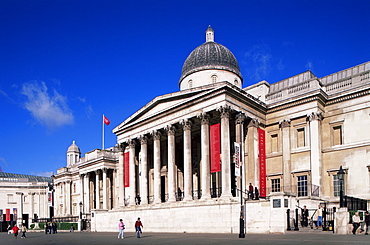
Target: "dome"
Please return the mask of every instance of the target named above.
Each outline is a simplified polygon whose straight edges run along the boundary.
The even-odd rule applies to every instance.
[[[80,153],[80,149],[79,148],[75,143],[75,140],[74,142],[73,140],[72,145],[70,145],[67,151],[68,152],[76,152]]]
[[[206,34],[206,42],[193,50],[190,54],[185,61],[182,69],[182,73],[181,78],[179,83],[181,83],[183,79],[189,75],[199,71],[212,69],[228,71],[233,73],[242,79],[242,77],[238,63],[234,55],[229,49],[222,45],[214,42],[213,33],[212,27],[208,27]]]

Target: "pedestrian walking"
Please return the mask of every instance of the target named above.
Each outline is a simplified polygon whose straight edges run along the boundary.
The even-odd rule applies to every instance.
[[[142,231],[141,228],[143,228],[142,221],[141,223],[140,218],[138,218],[138,219],[135,223],[135,229],[137,234],[137,238],[140,238],[141,236]]]
[[[19,229],[16,224],[15,224],[13,228],[12,228],[14,236],[14,239],[17,239]]]
[[[119,231],[118,236],[118,240],[119,238],[124,239],[124,232],[125,226],[122,219],[120,219],[118,225]]]
[[[27,227],[26,227],[24,223],[21,228],[21,232],[22,232],[21,238],[26,238]]]

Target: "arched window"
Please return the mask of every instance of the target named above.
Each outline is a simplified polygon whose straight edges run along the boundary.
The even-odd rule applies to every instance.
[[[234,85],[238,86],[238,80],[236,78],[234,81]]]
[[[211,78],[212,83],[216,83],[217,81],[217,75],[212,75]]]
[[[189,79],[188,84],[189,89],[193,87],[193,82],[194,81],[190,80]]]

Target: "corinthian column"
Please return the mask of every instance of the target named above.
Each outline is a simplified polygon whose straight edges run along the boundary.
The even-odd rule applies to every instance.
[[[118,192],[118,197],[119,203],[118,201],[118,206],[125,206],[125,196],[124,177],[124,151],[125,147],[124,144],[119,144],[119,154],[118,173],[118,183],[119,187]]]
[[[147,173],[148,175],[147,166],[147,159],[148,161],[147,152],[147,138],[146,136],[142,136],[140,139],[141,147],[141,163],[140,161],[141,167],[141,173],[140,178],[141,176],[140,183],[140,193],[142,204],[148,204],[148,180]]]
[[[90,183],[89,179],[90,177],[90,173],[86,173],[84,176],[84,192],[85,190],[84,197],[84,213],[89,213],[90,211]]]
[[[156,204],[161,203],[161,178],[160,171],[161,165],[160,146],[160,142],[161,134],[159,131],[155,131],[154,133],[153,131],[154,143],[154,203]]]
[[[107,170],[105,167],[102,171],[103,172],[102,176],[103,186],[102,192],[103,190],[103,209],[107,209]]]
[[[230,164],[230,128],[229,123],[230,111],[230,107],[228,106],[223,106],[219,108],[219,109],[221,116],[221,137],[222,167],[222,193],[221,197],[225,198],[226,197],[231,197],[231,187]]]
[[[203,113],[198,116],[198,117],[201,121],[201,175],[201,186],[202,194],[201,199],[207,199],[211,197],[210,192],[210,145],[209,124],[209,116],[207,113]]]
[[[287,193],[291,193],[292,191],[291,170],[291,155],[290,134],[290,120],[284,120],[280,122],[280,126],[282,133],[282,146],[283,174],[283,191]]]
[[[322,166],[321,143],[321,139],[320,122],[323,118],[322,112],[318,112],[314,113],[314,112],[308,115],[309,125],[310,131],[309,129],[310,137],[310,143],[311,173],[311,181],[312,187],[316,187],[314,186],[320,187],[321,185],[321,170]],[[310,190],[312,191],[316,191],[315,188]],[[319,189],[320,191],[319,195],[321,196],[321,189]]]
[[[176,189],[175,174],[175,128],[172,124],[166,127],[166,128],[168,136],[168,191],[169,197],[168,202],[175,202],[176,200],[175,191],[176,193],[175,187]]]
[[[129,169],[130,177],[129,176],[130,183],[129,194],[130,198],[129,201],[129,205],[135,205],[136,189],[136,184],[135,165],[135,145],[136,145],[135,141],[131,140],[129,143],[129,165],[130,165]]]
[[[187,201],[192,200],[192,179],[191,150],[191,127],[192,123],[191,120],[182,120],[181,123],[183,125],[184,137],[184,201]]]
[[[95,185],[96,197],[95,202],[96,206],[95,209],[100,209],[100,194],[99,177],[99,170],[96,170],[95,173]]]

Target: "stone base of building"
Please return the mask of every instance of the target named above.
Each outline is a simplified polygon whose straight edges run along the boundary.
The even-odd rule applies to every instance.
[[[153,205],[145,205],[127,206],[114,210],[92,210],[91,227],[91,231],[104,232],[117,232],[119,219],[123,219],[127,232],[134,232],[134,224],[139,216],[144,226],[143,231],[152,232],[196,233],[228,233],[237,234],[241,231],[239,226],[241,210],[240,200],[236,198],[231,198],[221,199],[213,199],[184,202],[164,203]],[[268,200],[248,201],[244,207],[245,233],[285,233],[287,230],[287,223],[286,212],[288,207],[293,207],[293,199],[284,195],[279,195],[269,198]],[[281,207],[276,205],[277,202],[282,203]]]

